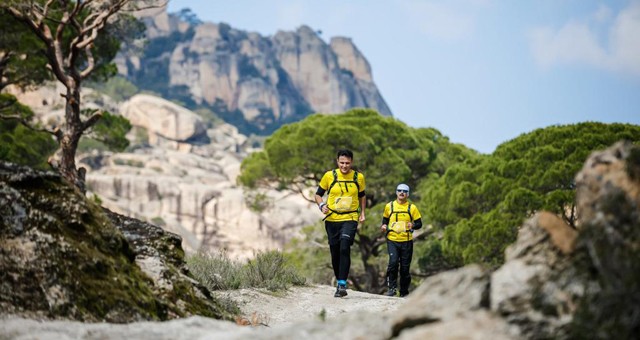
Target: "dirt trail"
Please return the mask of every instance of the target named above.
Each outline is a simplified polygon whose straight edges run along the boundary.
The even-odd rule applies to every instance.
[[[337,317],[342,314],[357,311],[380,312],[395,311],[404,299],[348,290],[348,296],[341,298],[334,298],[335,287],[323,285],[316,285],[304,287],[294,287],[284,293],[275,294],[265,290],[245,289],[221,292],[216,294],[228,297],[238,304],[246,322],[253,324],[263,324],[271,326],[290,324],[313,319],[329,319]]]

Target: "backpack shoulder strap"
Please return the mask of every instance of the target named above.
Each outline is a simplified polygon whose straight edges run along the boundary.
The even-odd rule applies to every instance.
[[[348,181],[339,181],[338,178],[337,170],[333,168],[332,172],[333,176],[333,181],[329,187],[327,191],[330,192],[332,188],[336,183],[340,182],[344,182],[344,183],[353,181],[355,183],[357,190],[358,193],[359,191],[358,174],[358,170],[354,170],[354,175],[352,180]],[[346,188],[346,183],[345,186]]]
[[[337,183],[337,180],[338,178],[336,169],[333,169],[332,172],[333,176],[333,180],[329,187],[327,191],[330,192],[331,192],[332,187]]]
[[[409,216],[411,221],[413,222],[413,218],[411,214],[411,210],[412,204],[410,203],[408,204],[408,208],[407,212]]]
[[[359,189],[358,176],[358,171],[356,170],[354,170],[354,173],[353,180],[356,186],[357,190],[358,194],[359,193]]]

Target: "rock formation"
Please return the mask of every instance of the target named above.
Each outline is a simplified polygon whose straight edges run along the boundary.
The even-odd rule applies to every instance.
[[[506,263],[493,272],[472,266],[428,278],[412,295],[406,306],[393,322],[394,332],[406,338],[453,337],[453,333],[445,333],[455,324],[466,324],[472,326],[466,334],[479,334],[475,339],[500,337],[538,339],[583,339],[633,339],[640,333],[640,265],[637,260],[640,256],[640,158],[640,147],[621,142],[603,151],[593,152],[576,178],[576,201],[581,222],[578,230],[573,229],[556,216],[546,212],[540,212],[526,222],[519,230],[517,241],[506,249]],[[493,336],[485,336],[487,331],[494,332]]]
[[[209,108],[228,122],[235,122],[242,133],[269,134],[283,124],[301,119],[314,112],[331,113],[340,113],[355,107],[365,107],[374,109],[384,115],[391,115],[391,111],[375,85],[369,63],[349,38],[333,37],[328,45],[309,26],[302,26],[292,32],[279,31],[273,37],[264,37],[256,33],[235,29],[224,23],[185,22],[176,14],[168,14],[164,11],[149,11],[141,15],[149,30],[150,45],[143,55],[124,49],[118,60],[120,73],[132,80],[139,88],[159,92],[163,97],[181,100],[193,109],[197,107]]]
[[[286,191],[271,190],[263,193],[268,204],[266,210],[257,212],[250,209],[252,194],[237,186],[235,181],[240,169],[240,164],[248,149],[246,136],[239,134],[236,128],[225,123],[207,131],[199,116],[177,105],[157,97],[146,95],[137,95],[121,105],[120,113],[131,121],[135,128],[145,132],[144,146],[125,153],[96,153],[80,156],[80,162],[88,168],[87,185],[90,191],[101,199],[103,206],[122,214],[150,221],[182,236],[186,250],[226,250],[231,258],[249,258],[256,252],[283,248],[285,243],[298,234],[301,227],[318,222],[322,218],[316,207],[299,196]]]
[[[62,318],[89,322],[104,321],[120,323],[144,320],[165,320],[197,314],[217,318],[230,317],[211,296],[207,289],[191,278],[183,260],[184,254],[179,237],[152,225],[107,211],[87,199],[57,173],[38,171],[0,161],[0,315],[10,314],[51,319]]]
[[[250,140],[230,124],[221,123],[210,129],[198,114],[174,103],[152,95],[138,94],[123,103],[118,103],[87,88],[83,93],[83,101],[86,107],[104,107],[114,114],[120,114],[128,118],[133,127],[129,137],[132,146],[128,152],[116,153],[95,151],[78,155],[78,165],[87,168],[88,196],[96,195],[105,207],[121,214],[148,221],[180,235],[187,251],[226,250],[230,257],[243,259],[251,257],[256,252],[283,248],[286,242],[297,235],[302,227],[317,223],[322,217],[315,205],[286,190],[281,191],[249,192],[236,184],[242,159],[253,150]],[[53,94],[61,89],[51,84],[28,92],[14,91],[21,102],[29,104],[41,121],[48,126],[60,124],[63,113],[60,97]],[[267,207],[261,212],[250,209],[256,197],[263,197]]]

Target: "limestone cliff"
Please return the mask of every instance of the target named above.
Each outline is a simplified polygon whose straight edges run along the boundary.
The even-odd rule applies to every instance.
[[[250,258],[256,252],[283,248],[288,241],[299,234],[302,227],[316,223],[323,217],[315,205],[288,191],[249,192],[236,184],[242,159],[253,150],[251,139],[240,133],[236,127],[222,122],[210,128],[202,117],[187,109],[169,101],[152,95],[139,94],[122,103],[116,102],[87,88],[83,92],[84,106],[105,108],[130,120],[134,130],[128,135],[132,145],[126,152],[118,153],[99,151],[78,154],[78,164],[86,168],[89,194],[99,197],[103,206],[118,213],[148,221],[180,235],[186,251],[205,250],[226,250],[231,258]],[[60,108],[59,84],[41,87],[33,91],[16,94],[20,101],[29,105],[43,124],[60,124],[64,110]],[[250,209],[257,199],[262,199],[263,210],[259,212]],[[101,104],[93,102],[97,98]]]
[[[236,128],[226,123],[206,130],[202,119],[193,112],[161,98],[148,95],[136,95],[120,106],[119,112],[130,120],[134,128],[134,134],[142,134],[145,138],[139,146],[127,152],[119,153],[97,152],[80,156],[80,163],[88,169],[87,185],[91,193],[100,197],[103,206],[122,214],[150,221],[182,236],[186,250],[226,250],[231,257],[245,258],[253,256],[255,252],[283,248],[286,242],[298,234],[302,227],[318,222],[321,216],[316,207],[298,195],[292,195],[287,191],[271,190],[260,194],[268,204],[265,210],[258,212],[251,210],[252,200],[255,195],[236,185],[235,180],[239,172],[242,158],[250,151],[246,136],[239,134]]]
[[[187,21],[176,14],[168,14],[164,11],[146,12],[143,18],[148,27],[149,43],[141,55],[127,50],[122,52],[118,60],[120,72],[142,89],[155,91],[167,99],[176,99],[185,103],[189,109],[206,108],[239,128],[242,133],[269,134],[283,124],[301,119],[312,113],[339,113],[355,107],[373,108],[384,115],[393,115],[374,83],[371,68],[367,60],[349,38],[333,37],[328,44],[308,26],[301,26],[295,32],[279,31],[273,36],[264,37],[256,33],[243,31],[224,23],[202,23],[198,21]]]

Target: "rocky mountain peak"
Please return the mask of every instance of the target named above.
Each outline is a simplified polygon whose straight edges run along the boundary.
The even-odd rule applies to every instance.
[[[373,82],[371,67],[370,65],[364,56],[358,49],[350,38],[344,37],[332,37],[330,43],[331,48],[337,56],[339,67],[352,73],[355,78],[361,81]]]
[[[241,133],[267,135],[286,123],[300,120],[312,113],[340,113],[355,107],[373,108],[383,115],[393,115],[374,83],[369,63],[349,38],[332,38],[329,45],[311,27],[304,25],[293,31],[280,31],[271,37],[234,28],[225,23],[205,23],[183,20],[179,14],[169,14],[162,11],[149,13],[143,18],[148,27],[151,48],[142,55],[123,50],[119,62],[119,71],[134,82],[140,89],[153,91],[168,99],[175,99],[185,103],[189,109],[208,109],[226,121],[238,127]]]

